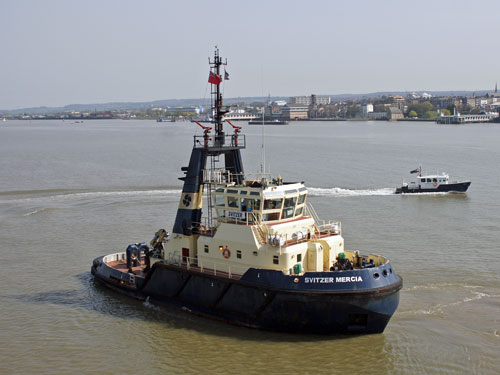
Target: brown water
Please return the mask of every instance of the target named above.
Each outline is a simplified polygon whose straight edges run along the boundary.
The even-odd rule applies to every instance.
[[[129,242],[148,241],[158,228],[171,228],[180,193],[180,167],[187,164],[195,128],[192,124],[161,124],[145,121],[87,121],[83,124],[55,121],[25,122],[17,121],[0,126],[0,256],[2,268],[0,275],[0,373],[45,374],[137,373],[166,374],[288,374],[496,374],[500,372],[500,278],[497,258],[500,240],[500,200],[499,195],[500,129],[499,125],[446,126],[406,123],[294,123],[286,127],[266,127],[266,160],[272,170],[287,180],[305,180],[310,189],[310,200],[321,218],[341,219],[347,248],[388,255],[395,270],[405,279],[399,308],[382,335],[329,337],[277,334],[235,327],[129,299],[93,283],[89,270],[94,257],[124,249]],[[390,192],[410,170],[421,164],[427,172],[446,171],[453,177],[471,178],[472,184],[467,195],[454,194],[398,196]],[[247,172],[259,170],[260,127],[249,127],[245,129],[249,148],[242,153]]]

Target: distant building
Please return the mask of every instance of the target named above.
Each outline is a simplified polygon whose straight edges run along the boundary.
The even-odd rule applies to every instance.
[[[307,106],[314,105],[326,105],[331,104],[331,97],[327,96],[319,96],[312,94],[314,95],[308,96],[301,96],[291,97],[290,100],[290,104],[293,105],[303,105]]]
[[[284,101],[272,101],[266,106],[265,111],[265,117],[267,118],[280,119],[282,116],[282,108],[288,104]]]
[[[308,96],[298,96],[294,97],[291,97],[290,100],[290,104],[293,105],[303,105],[307,106],[311,104],[311,98]]]
[[[433,97],[430,99],[430,103],[438,110],[445,109],[452,106],[456,106],[460,105],[460,101],[458,98],[454,97]]]
[[[276,100],[278,101],[274,101],[273,103],[278,106],[282,106],[287,105],[287,102],[284,100]]]
[[[405,102],[405,98],[403,96],[395,95],[389,95],[388,97],[391,102],[394,103]]]
[[[292,120],[307,119],[308,117],[308,113],[309,107],[304,105],[300,106],[296,105],[289,105],[281,107],[281,117],[286,120]]]
[[[386,120],[388,119],[388,115],[387,112],[369,112],[371,113],[367,113],[367,118],[375,120]]]
[[[480,98],[476,97],[475,99],[476,105],[475,103],[475,107],[483,107],[487,105],[488,104],[488,100],[485,98]]]
[[[165,108],[165,113],[170,114],[182,112],[189,113],[194,113],[199,114],[203,112],[203,108],[200,106],[192,106],[188,107],[169,107]]]
[[[236,109],[238,110],[231,111],[225,114],[224,117],[225,119],[234,120],[250,120],[254,119],[258,117],[257,115],[253,113],[249,113],[242,109]]]
[[[495,103],[499,101],[498,99],[500,99],[500,92],[499,94],[497,84],[495,84],[495,88],[494,92],[490,93],[489,92],[489,97],[495,99],[491,102]]]
[[[387,116],[389,120],[395,120],[404,119],[404,116],[401,110],[402,109],[400,109],[396,107],[389,107],[389,109],[387,115],[389,116]]]
[[[361,106],[362,111],[362,115],[365,119],[367,117],[368,113],[372,113],[374,109],[373,104],[365,104]]]

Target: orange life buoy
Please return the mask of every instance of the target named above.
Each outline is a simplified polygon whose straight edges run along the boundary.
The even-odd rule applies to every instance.
[[[226,247],[223,251],[223,253],[222,253],[225,259],[226,257],[226,259],[230,258],[231,254],[230,250]]]
[[[437,187],[439,185],[437,184],[439,183],[435,182],[433,183],[434,187]]]

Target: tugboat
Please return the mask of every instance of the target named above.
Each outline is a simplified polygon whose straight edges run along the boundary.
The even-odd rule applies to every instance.
[[[418,173],[418,178],[407,183],[403,182],[403,185],[395,189],[395,194],[422,193],[438,193],[442,192],[465,193],[470,185],[472,181],[460,181],[450,182],[448,174],[425,175],[423,176],[421,172],[422,168],[420,167],[409,172],[412,174]]]
[[[359,250],[345,250],[340,222],[320,221],[313,208],[307,201],[308,190],[302,182],[285,182],[278,175],[274,178],[263,173],[253,180],[245,175],[240,151],[246,147],[245,137],[239,128],[223,118],[226,111],[222,105],[220,67],[225,65],[216,47],[213,60],[209,60],[213,110],[213,127],[196,122],[203,130],[203,135],[195,136],[189,165],[181,168],[185,175],[179,179],[184,182],[172,234],[163,229],[158,230],[150,243],[137,243],[128,246],[126,251],[118,252],[96,258],[90,268],[95,280],[117,291],[138,299],[183,310],[187,312],[237,325],[260,329],[294,333],[343,334],[382,333],[398,306],[402,279],[395,271],[387,258],[374,254],[363,255]],[[224,132],[224,124],[231,126],[232,135]]]

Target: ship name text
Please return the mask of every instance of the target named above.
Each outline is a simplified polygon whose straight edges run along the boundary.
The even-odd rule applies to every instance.
[[[354,276],[348,277],[350,276],[346,277],[306,277],[305,279],[305,283],[333,283],[358,282],[362,282],[363,280],[361,276]]]

